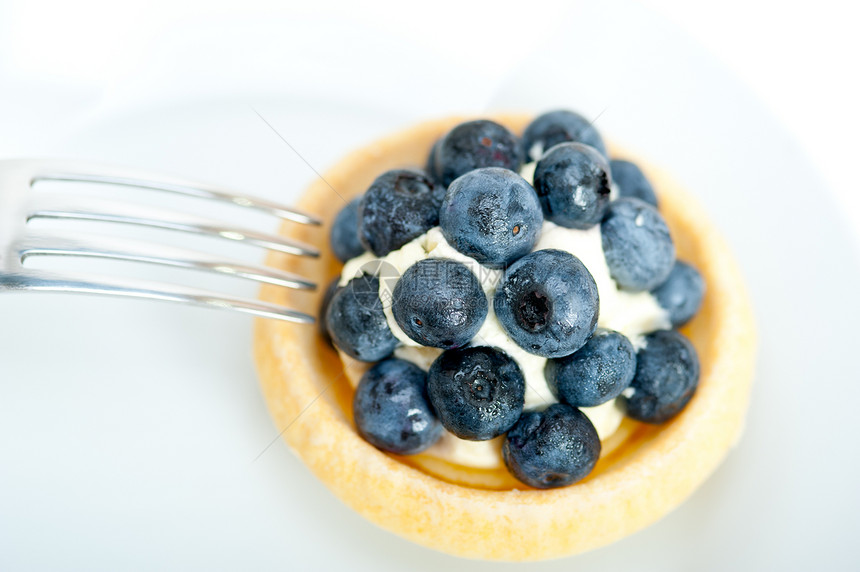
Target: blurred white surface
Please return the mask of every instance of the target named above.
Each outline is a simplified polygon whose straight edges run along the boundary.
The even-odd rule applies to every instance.
[[[50,154],[108,160],[198,177],[281,200],[293,198],[315,176],[252,111],[256,108],[319,171],[359,144],[410,122],[451,112],[562,105],[596,116],[603,133],[668,170],[702,199],[733,245],[750,282],[760,326],[760,368],[746,437],[712,479],[683,506],[658,524],[615,545],[569,560],[533,565],[529,569],[590,569],[687,570],[848,568],[857,563],[858,491],[852,479],[860,467],[850,439],[860,428],[852,407],[860,395],[851,363],[860,275],[843,216],[856,217],[856,195],[829,195],[821,174],[838,190],[854,186],[847,152],[859,127],[844,103],[857,87],[817,62],[832,62],[847,42],[838,12],[815,8],[836,23],[830,32],[796,9],[774,23],[769,9],[746,3],[711,15],[672,2],[648,2],[656,12],[632,4],[540,2],[493,11],[445,2],[410,10],[341,3],[285,8],[273,3],[247,1],[242,9],[194,2],[130,7],[106,2],[44,3],[0,2],[0,156]],[[279,441],[253,462],[277,433],[260,398],[250,352],[250,319],[230,314],[164,305],[60,296],[0,297],[0,459],[0,569],[62,569],[438,569],[463,563],[409,544],[368,524],[333,498]],[[802,51],[784,27],[806,22]],[[819,99],[820,85],[836,85],[834,98]],[[233,292],[252,295],[255,287],[237,283]],[[767,54],[759,48],[761,35],[771,39]],[[790,83],[792,70],[809,81]]]
[[[576,34],[589,23],[577,16],[589,3],[539,0],[524,6],[489,2],[464,3],[451,0],[411,6],[391,1],[358,4],[341,0],[286,5],[272,0],[247,0],[239,6],[224,2],[161,0],[131,7],[106,0],[84,0],[77,2],[5,0],[0,3],[0,120],[7,137],[0,133],[0,154],[20,154],[28,141],[40,141],[107,109],[187,96],[209,98],[224,94],[289,93],[411,112],[423,117],[446,110],[470,111],[481,109],[500,81],[530,54],[553,57],[544,50],[547,36]],[[727,0],[716,6],[673,0],[642,0],[647,10],[674,24],[674,31],[690,37],[753,91],[807,153],[838,200],[860,246],[860,194],[855,192],[854,158],[858,148],[853,134],[860,132],[860,85],[850,71],[860,50],[860,36],[854,33],[858,8],[837,0],[808,3],[778,3],[767,0]],[[606,11],[626,11],[626,2],[611,2]],[[600,44],[613,42],[615,32],[607,29]]]
[[[850,71],[860,50],[860,36],[855,32],[860,10],[857,6],[836,0],[828,0],[810,3],[734,0],[707,7],[675,0],[645,0],[644,4],[656,11],[693,38],[733,74],[754,92],[814,163],[841,205],[843,215],[853,228],[855,238],[860,245],[860,201],[854,167],[859,148],[855,135],[860,131],[860,83]]]

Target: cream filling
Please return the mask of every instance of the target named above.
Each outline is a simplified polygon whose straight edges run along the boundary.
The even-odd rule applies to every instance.
[[[520,366],[526,382],[525,410],[542,409],[557,401],[549,390],[544,375],[544,369],[547,359],[527,352],[514,342],[503,329],[494,312],[492,302],[496,287],[504,272],[484,267],[472,258],[457,251],[447,242],[437,226],[400,248],[379,259],[369,252],[346,262],[339,283],[343,285],[366,270],[380,273],[380,295],[388,324],[393,334],[403,344],[394,350],[395,357],[411,361],[426,371],[443,350],[423,346],[408,337],[398,325],[391,310],[391,295],[398,277],[417,261],[427,258],[448,258],[462,263],[471,269],[480,282],[490,302],[488,313],[482,326],[470,345],[496,347],[510,355]],[[579,258],[591,273],[597,285],[600,300],[598,326],[618,331],[628,337],[637,349],[642,346],[644,334],[671,327],[668,316],[649,292],[633,293],[621,290],[610,276],[603,251],[599,224],[587,230],[568,229],[547,221],[543,225],[540,238],[534,250],[553,248],[568,252]],[[479,468],[497,468],[503,464],[500,451],[502,438],[485,441],[461,440],[445,430],[441,439],[425,453],[461,465]],[[614,433],[623,419],[623,412],[617,399],[595,407],[581,409],[593,423],[602,442]],[[523,166],[521,173],[530,182],[534,172],[534,162]]]

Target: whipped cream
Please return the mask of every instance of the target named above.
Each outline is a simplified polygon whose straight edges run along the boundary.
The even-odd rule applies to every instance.
[[[445,258],[455,260],[469,267],[478,279],[490,302],[487,316],[481,328],[472,340],[470,345],[495,347],[505,352],[517,362],[523,373],[526,385],[524,409],[529,410],[542,409],[557,402],[548,387],[544,375],[547,359],[527,352],[510,338],[500,324],[493,309],[492,300],[503,271],[487,268],[474,259],[455,250],[445,239],[439,227],[434,228],[381,259],[366,253],[347,262],[342,271],[340,285],[344,285],[365,270],[380,268],[380,294],[389,328],[402,345],[394,350],[394,356],[414,363],[426,371],[443,350],[420,345],[405,334],[394,318],[390,303],[396,279],[415,263],[426,258]],[[579,258],[592,274],[598,289],[599,299],[598,326],[618,331],[628,337],[637,349],[642,347],[644,335],[656,330],[670,328],[669,316],[649,292],[628,292],[620,289],[610,275],[605,259],[599,224],[587,230],[570,229],[545,221],[535,250],[556,249],[568,252]],[[502,465],[501,438],[485,441],[462,440],[445,430],[441,439],[424,453],[462,465],[481,468],[496,468]],[[623,411],[616,399],[599,406],[581,409],[593,423],[602,442],[614,433],[623,419]],[[536,164],[528,163],[521,170],[521,174],[531,183]]]

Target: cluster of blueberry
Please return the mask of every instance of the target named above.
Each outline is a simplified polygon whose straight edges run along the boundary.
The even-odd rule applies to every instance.
[[[339,288],[335,282],[325,297],[322,322],[325,332],[339,349],[356,359],[376,363],[362,378],[354,398],[355,423],[365,439],[381,449],[400,454],[420,453],[439,439],[443,427],[461,439],[486,440],[506,434],[502,453],[509,470],[524,483],[544,489],[574,483],[592,471],[602,448],[594,426],[578,408],[597,406],[622,395],[628,416],[651,424],[666,421],[686,406],[698,383],[698,359],[691,343],[674,329],[650,333],[638,353],[623,334],[597,327],[599,296],[594,277],[578,258],[560,249],[535,250],[545,219],[566,228],[587,229],[599,224],[606,262],[613,280],[625,291],[651,291],[675,327],[685,324],[699,308],[705,288],[702,278],[692,266],[676,260],[674,245],[650,184],[633,162],[610,160],[598,131],[582,116],[565,110],[541,115],[528,126],[521,140],[500,124],[483,119],[458,125],[433,145],[425,171],[403,169],[388,171],[376,179],[364,195],[348,204],[337,216],[331,231],[332,250],[343,262],[368,251],[382,258],[436,226],[453,248],[486,267],[503,271],[490,302],[501,327],[514,342],[528,352],[548,358],[544,373],[548,386],[560,402],[540,411],[524,412],[525,378],[516,361],[498,348],[482,346],[474,339],[488,315],[490,301],[470,268],[456,260],[429,258],[416,262],[396,281],[391,308],[395,321],[407,336],[422,345],[444,350],[426,373],[414,364],[390,356],[399,343],[389,328],[379,294],[379,277],[360,275]],[[533,186],[517,173],[525,161],[536,161]],[[620,197],[609,201],[613,180]]]

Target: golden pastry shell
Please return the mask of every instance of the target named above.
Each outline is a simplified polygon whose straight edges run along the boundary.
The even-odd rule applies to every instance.
[[[701,364],[700,384],[694,397],[682,413],[661,427],[627,422],[590,476],[573,486],[550,490],[534,490],[513,480],[503,469],[492,471],[473,470],[425,457],[399,457],[379,451],[357,435],[352,418],[352,389],[344,370],[359,365],[344,359],[323,340],[315,327],[261,319],[255,323],[254,352],[264,396],[275,423],[290,447],[336,496],[375,524],[424,546],[462,557],[510,561],[538,560],[571,555],[611,543],[658,520],[682,502],[712,473],[741,435],[754,369],[755,335],[752,311],[741,274],[728,246],[696,201],[662,172],[639,163],[658,191],[661,211],[672,232],[679,258],[696,265],[708,283],[706,295],[699,314],[683,329],[698,351]],[[386,137],[349,154],[311,184],[297,205],[330,223],[346,201],[365,191],[374,178],[389,168],[422,167],[434,141],[466,117],[452,117],[423,123]],[[282,234],[322,247],[323,255],[313,260],[272,253],[267,263],[311,278],[322,286],[312,294],[264,285],[261,299],[315,313],[325,286],[342,268],[328,246],[328,225],[322,229],[284,223]],[[491,118],[520,134],[532,116],[502,115]],[[613,148],[613,156],[625,156]]]

